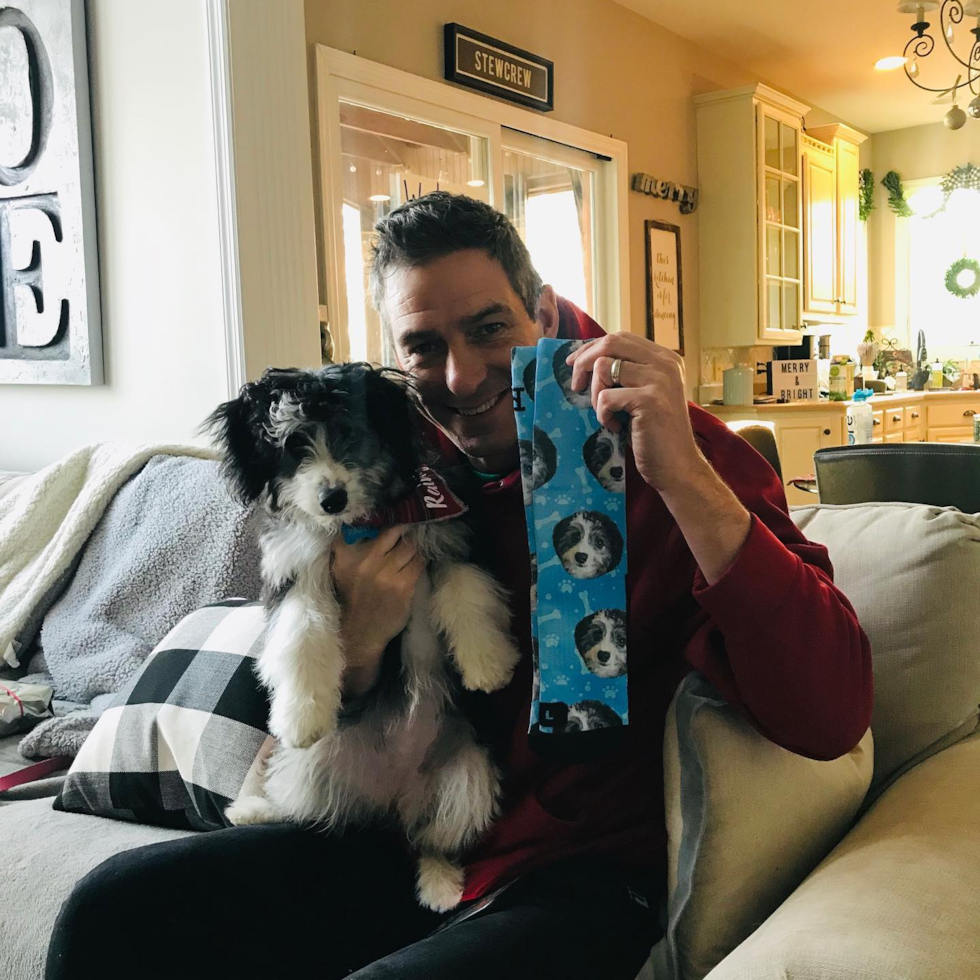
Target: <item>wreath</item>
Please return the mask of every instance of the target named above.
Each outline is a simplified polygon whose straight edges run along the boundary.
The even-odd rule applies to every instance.
[[[945,273],[945,286],[948,291],[959,298],[966,298],[974,296],[980,291],[980,262],[974,259],[964,257],[952,263]],[[973,274],[972,282],[965,286],[961,286],[958,281],[958,276],[965,270],[970,270]]]

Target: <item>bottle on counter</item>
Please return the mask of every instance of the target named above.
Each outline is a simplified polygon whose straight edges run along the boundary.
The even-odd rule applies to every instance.
[[[903,368],[895,374],[895,391],[907,391],[909,378],[908,374]]]
[[[943,365],[938,359],[931,365],[930,376],[930,389],[935,390],[942,389],[943,385]]]
[[[848,445],[872,444],[873,423],[872,407],[867,400],[873,393],[873,389],[860,389],[854,392],[853,399],[847,408],[846,421],[848,433]]]

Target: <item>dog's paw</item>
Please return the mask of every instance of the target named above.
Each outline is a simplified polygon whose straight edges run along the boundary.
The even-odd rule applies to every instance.
[[[312,697],[286,699],[277,697],[274,701],[269,718],[270,732],[284,745],[291,748],[308,748],[324,737],[332,733],[336,727],[336,714],[321,707]]]
[[[459,667],[464,687],[469,690],[491,692],[501,689],[509,683],[520,657],[520,653],[509,638],[499,633],[489,637],[483,644],[470,646],[463,657],[457,656],[457,663]]]
[[[463,870],[446,859],[439,857],[421,857],[419,861],[418,876],[418,895],[421,904],[434,911],[441,912],[449,911],[459,903],[463,895],[464,877]]]
[[[282,816],[272,803],[264,797],[252,795],[239,798],[230,804],[225,811],[225,816],[233,826],[246,826],[281,822]]]

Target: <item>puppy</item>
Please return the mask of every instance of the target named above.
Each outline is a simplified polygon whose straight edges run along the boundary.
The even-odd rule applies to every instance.
[[[466,562],[467,534],[460,520],[414,523],[406,533],[427,565],[416,587],[408,625],[385,653],[379,684],[357,704],[343,702],[344,638],[339,634],[340,610],[331,580],[331,547],[343,524],[386,523],[385,514],[406,501],[418,503],[420,479],[428,509],[448,506],[444,492],[420,464],[414,409],[406,375],[362,364],[344,364],[313,371],[271,370],[213,413],[207,423],[225,451],[224,472],[244,502],[262,501],[269,519],[261,543],[267,628],[256,671],[271,695],[269,726],[278,743],[267,762],[260,793],[241,796],[225,812],[233,824],[294,820],[335,827],[396,819],[419,855],[418,891],[422,904],[444,911],[458,903],[464,882],[458,855],[488,828],[497,811],[500,776],[458,705],[461,689],[492,691],[507,684],[519,657],[509,634],[509,615],[501,588],[485,573]]]
[[[613,521],[602,512],[581,510],[559,521],[553,533],[554,548],[566,572],[574,578],[585,579],[595,578],[611,571],[620,563],[623,550],[623,541],[620,532]]]
[[[583,457],[588,469],[605,490],[617,493],[625,493],[625,429],[616,434],[603,427],[594,432],[586,441],[583,448]]]
[[[570,383],[573,371],[572,366],[566,364],[565,360],[571,352],[582,345],[582,341],[568,341],[557,349],[553,359],[553,367],[555,378],[562,389],[567,401],[576,408],[587,409],[592,408],[591,391],[588,385],[581,393],[570,390]]]
[[[531,494],[553,478],[557,468],[557,450],[548,435],[538,427],[533,427],[533,441],[529,444],[527,440],[519,440],[519,450],[522,472],[522,484],[525,507],[531,504]]]
[[[626,652],[627,636],[625,612],[618,609],[602,609],[584,618],[575,626],[574,637],[577,650],[588,670],[599,677],[619,677],[627,672]]]
[[[619,714],[607,704],[594,700],[585,700],[569,706],[566,723],[562,731],[566,733],[585,731],[622,726],[623,722]]]

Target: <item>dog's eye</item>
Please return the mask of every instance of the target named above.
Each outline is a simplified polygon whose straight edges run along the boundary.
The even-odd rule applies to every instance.
[[[608,546],[606,536],[600,533],[596,533],[593,540],[596,547],[599,549],[605,550]]]
[[[614,631],[613,637],[615,644],[619,647],[626,647],[627,639],[626,631],[622,629],[618,629]]]
[[[302,456],[308,446],[308,442],[306,438],[299,433],[292,433],[285,441],[283,445],[284,451],[290,455],[296,457]]]

